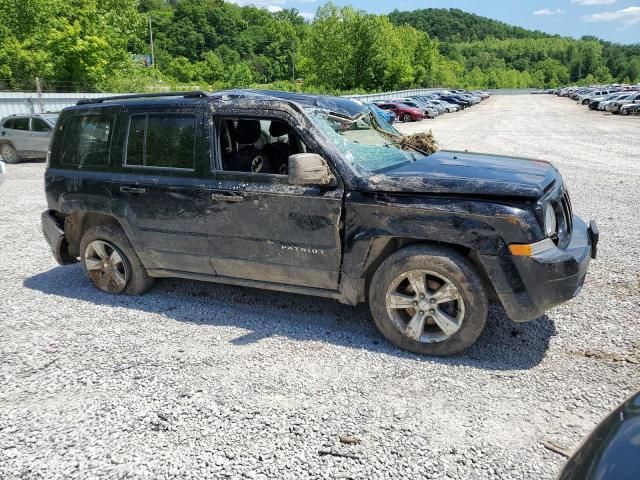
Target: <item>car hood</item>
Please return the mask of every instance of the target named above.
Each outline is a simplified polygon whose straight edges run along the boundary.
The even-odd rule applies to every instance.
[[[532,198],[539,198],[551,184],[559,178],[559,172],[549,163],[541,160],[476,153],[452,151],[440,151],[413,162],[401,164],[369,177],[366,190],[405,193],[467,194],[497,196],[510,196]]]

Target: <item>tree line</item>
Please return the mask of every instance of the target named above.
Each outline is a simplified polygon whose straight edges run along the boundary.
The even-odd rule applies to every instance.
[[[590,37],[574,39],[527,30],[454,9],[432,9],[377,15],[328,3],[318,8],[312,21],[307,21],[294,8],[272,12],[252,6],[241,6],[222,0],[0,0],[3,21],[0,25],[0,82],[8,89],[32,89],[35,76],[47,90],[104,91],[136,91],[195,87],[215,89],[253,86],[316,92],[364,92],[435,86],[482,88],[551,87],[572,83],[640,82],[640,45],[618,45]],[[154,68],[145,67],[145,57],[151,54],[150,35],[153,31]]]

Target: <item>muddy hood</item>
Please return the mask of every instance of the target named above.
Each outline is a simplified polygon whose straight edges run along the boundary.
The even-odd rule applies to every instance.
[[[550,185],[560,178],[558,172],[549,162],[523,158],[454,151],[439,151],[420,160],[389,169],[370,177],[366,188],[375,191],[417,193],[462,194],[539,198]]]

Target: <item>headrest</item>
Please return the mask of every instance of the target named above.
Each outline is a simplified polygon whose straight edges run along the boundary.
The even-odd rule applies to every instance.
[[[240,119],[237,124],[234,131],[235,142],[243,145],[256,143],[260,139],[261,133],[261,126],[259,120]]]
[[[290,131],[290,126],[285,123],[279,121],[273,120],[270,125],[269,130],[270,135],[274,137],[280,137],[286,135],[288,135]]]

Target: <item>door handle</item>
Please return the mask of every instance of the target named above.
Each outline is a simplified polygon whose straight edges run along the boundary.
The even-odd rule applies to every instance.
[[[121,188],[120,186],[120,191],[124,193],[131,193],[138,194],[145,193],[147,189],[143,188],[126,186],[122,186]]]
[[[211,196],[212,200],[217,200],[227,202],[240,202],[244,201],[244,197],[240,195],[236,194],[228,193],[212,193]]]

